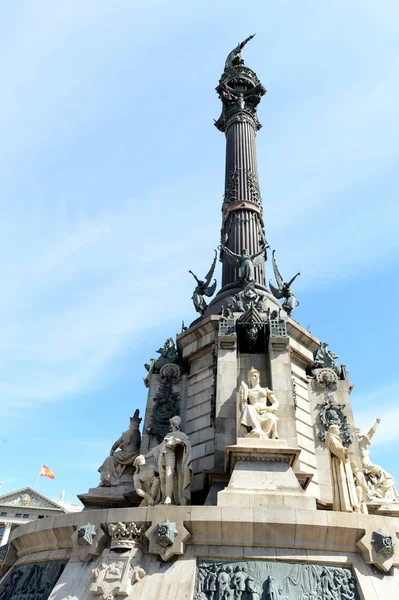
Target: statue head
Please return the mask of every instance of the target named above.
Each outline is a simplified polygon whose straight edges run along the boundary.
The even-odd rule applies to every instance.
[[[144,465],[146,464],[146,460],[144,456],[145,455],[140,454],[134,459],[133,466],[137,469],[135,470],[139,470],[140,466]]]
[[[259,384],[260,382],[260,374],[258,370],[253,367],[251,367],[251,368],[248,372],[248,382],[250,386],[251,387],[255,387],[254,386]]]
[[[242,255],[243,255],[247,256],[248,254],[247,248],[246,250],[245,247],[242,251]]]
[[[181,422],[181,418],[178,416],[174,416],[169,420],[170,426],[170,427],[172,431],[180,429]]]
[[[142,420],[143,419],[139,417],[139,409],[136,409],[134,413],[133,417],[130,417],[130,426],[136,428],[136,427],[138,428]]]
[[[350,465],[354,473],[358,472],[360,470],[358,465],[356,461],[354,460],[350,460]]]

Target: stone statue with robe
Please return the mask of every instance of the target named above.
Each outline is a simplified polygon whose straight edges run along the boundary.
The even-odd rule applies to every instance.
[[[271,390],[260,386],[260,374],[258,370],[252,367],[248,373],[248,385],[242,381],[239,389],[241,404],[241,411],[240,424],[250,430],[247,436],[265,439],[277,439],[278,435],[277,424],[279,420],[275,413],[279,407],[279,403]]]
[[[325,439],[325,443],[330,452],[330,460],[333,489],[333,510],[344,512],[360,512],[360,508],[350,461],[350,453],[348,449],[344,447],[340,433],[339,426],[332,424],[329,428]]]
[[[191,463],[191,444],[188,436],[180,430],[181,419],[179,416],[175,416],[169,420],[171,431],[166,434],[162,442],[148,453],[144,458],[153,458],[155,465],[155,469],[159,472],[161,497],[160,504],[189,505],[191,498],[191,478],[192,474]]]
[[[139,430],[139,426],[142,419],[139,416],[138,408],[130,419],[130,424],[129,429],[122,433],[120,437],[115,442],[112,447],[109,455],[98,470],[101,476],[101,481],[98,487],[110,487],[117,486],[122,484],[121,478],[127,468],[132,472],[134,459],[138,456],[141,442],[141,435]]]

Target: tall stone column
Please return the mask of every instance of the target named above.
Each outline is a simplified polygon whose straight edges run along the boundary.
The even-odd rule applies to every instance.
[[[214,125],[226,135],[226,143],[225,193],[222,210],[221,249],[220,258],[223,264],[222,271],[222,288],[234,283],[240,279],[239,268],[232,265],[223,249],[225,247],[235,254],[240,255],[244,249],[251,255],[261,252],[266,246],[261,200],[258,177],[255,136],[261,125],[257,116],[256,108],[266,91],[260,82],[255,72],[246,67],[241,56],[241,49],[248,40],[245,40],[232,51],[227,58],[224,71],[216,89],[222,102],[222,113]],[[256,284],[265,285],[264,263],[255,267],[254,279]]]

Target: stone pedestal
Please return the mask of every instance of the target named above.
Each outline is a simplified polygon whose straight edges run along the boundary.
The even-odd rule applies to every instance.
[[[142,499],[135,492],[133,481],[128,482],[130,483],[124,483],[123,485],[110,487],[100,487],[90,488],[87,493],[78,495],[79,500],[83,503],[85,507],[84,510],[96,508],[119,508],[133,506],[139,506]]]
[[[281,505],[293,508],[316,509],[316,504],[315,498],[307,494],[302,488],[293,470],[293,466],[297,462],[300,452],[299,448],[289,448],[285,440],[267,440],[248,438],[238,438],[237,445],[226,447],[226,469],[231,475],[229,483],[226,489],[218,493],[218,506],[236,506],[259,507],[271,505]]]

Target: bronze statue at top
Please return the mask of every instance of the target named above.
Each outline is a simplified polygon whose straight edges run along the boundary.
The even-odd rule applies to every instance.
[[[229,54],[226,59],[225,64],[225,70],[232,66],[237,66],[245,63],[244,62],[241,56],[241,51],[244,47],[256,34],[251,34],[253,35],[248,36],[244,41],[239,43]]]

